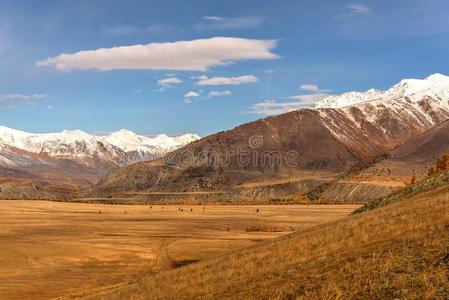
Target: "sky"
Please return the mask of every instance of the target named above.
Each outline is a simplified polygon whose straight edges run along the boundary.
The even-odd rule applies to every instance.
[[[0,0],[0,125],[32,132],[54,132],[66,129],[78,129],[93,133],[105,133],[125,128],[143,135],[196,133],[202,136],[232,128],[246,122],[296,108],[307,107],[321,98],[353,90],[362,91],[372,88],[386,89],[404,78],[423,78],[434,73],[449,74],[449,0],[400,0],[352,1],[308,0],[254,0],[236,1],[203,0],[187,1],[163,0],[94,1],[82,0]]]

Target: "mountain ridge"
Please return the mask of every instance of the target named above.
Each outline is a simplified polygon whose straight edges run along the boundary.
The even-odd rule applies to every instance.
[[[44,133],[40,134],[30,133],[10,128],[4,126],[0,126],[0,150],[7,148],[12,149],[14,148],[36,154],[44,154],[52,157],[70,159],[89,165],[94,155],[97,154],[99,159],[116,165],[121,166],[141,160],[158,158],[175,149],[200,138],[197,134],[188,134],[172,137],[165,135],[160,135],[154,138],[138,135],[131,131],[123,129],[106,135],[92,135],[80,130],[65,130],[59,133]],[[133,155],[133,152],[138,152],[140,156]]]
[[[297,110],[247,123],[230,130],[214,134],[176,150],[163,160],[151,163],[139,163],[127,168],[113,170],[94,188],[94,192],[102,196],[118,193],[140,191],[144,192],[159,191],[183,192],[231,189],[247,183],[269,178],[306,178],[312,172],[318,177],[324,173],[331,177],[359,168],[364,168],[393,149],[420,134],[449,119],[449,77],[439,74],[434,74],[422,80],[403,80],[385,92],[385,98],[361,102],[339,108],[329,108],[321,107]],[[260,156],[271,152],[283,159],[291,150],[298,154],[295,166],[275,165],[260,167]],[[225,162],[229,153],[237,153],[241,150],[260,155],[247,166],[238,164],[238,159],[232,158],[225,167],[217,167],[217,162]],[[190,154],[188,164],[183,157],[185,153]],[[254,139],[258,142],[253,148]],[[374,89],[369,93],[377,93]],[[215,164],[210,164],[211,159]]]
[[[189,134],[173,137],[163,135],[153,138],[138,135],[128,130],[122,130],[105,135],[94,135],[78,130],[65,130],[59,133],[52,133],[34,134],[6,127],[0,125],[0,178],[9,179],[7,187],[3,186],[2,195],[8,190],[8,197],[15,193],[22,194],[24,183],[23,179],[30,181],[36,187],[43,187],[48,190],[48,183],[66,184],[83,188],[88,187],[94,184],[109,171],[116,168],[140,161],[156,159],[200,137],[195,134]],[[13,179],[17,180],[18,191],[14,190]],[[28,182],[25,188],[28,191],[25,195],[30,195]],[[39,188],[33,190],[39,195]]]

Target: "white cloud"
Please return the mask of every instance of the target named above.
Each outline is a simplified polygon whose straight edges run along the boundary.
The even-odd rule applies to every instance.
[[[197,29],[204,30],[224,30],[247,29],[252,29],[260,27],[265,20],[265,18],[260,16],[247,16],[234,18],[230,18],[215,16],[207,16],[203,17],[203,21],[193,26]]]
[[[13,108],[23,104],[32,104],[38,101],[38,100],[46,97],[46,94],[34,94],[30,95],[24,94],[3,94],[5,95],[0,95],[0,108]]]
[[[269,100],[262,102],[253,104],[250,109],[249,113],[257,114],[262,115],[275,115],[280,114],[291,111],[309,107],[316,102],[331,95],[324,93],[316,93],[318,94],[306,95],[300,95],[289,97],[290,99],[294,99],[299,101],[279,102],[273,100]]]
[[[317,85],[313,84],[305,84],[301,85],[299,89],[301,90],[310,91],[318,91],[319,89],[319,87]]]
[[[68,71],[76,69],[85,70],[91,69],[104,71],[118,69],[147,70],[173,70],[196,71],[205,71],[215,66],[227,65],[233,62],[244,60],[267,60],[279,58],[269,50],[276,48],[276,40],[262,40],[226,37],[213,37],[213,38],[163,43],[152,43],[145,45],[124,46],[83,51],[70,54],[65,53],[36,62],[38,66],[52,67],[60,71]]]
[[[202,76],[198,77],[199,81],[196,83],[199,85],[203,85],[201,86],[208,85],[237,85],[250,83],[254,83],[258,81],[258,77],[251,75],[243,75],[245,76],[231,77],[215,77],[209,78],[206,76]]]
[[[182,82],[183,81],[176,77],[168,77],[170,78],[166,78],[158,80],[157,83],[159,86],[166,87],[170,87],[170,86],[182,83]]]
[[[371,9],[361,4],[355,3],[357,4],[352,4],[347,6],[346,9],[347,11],[345,15],[347,16],[352,15],[362,15],[367,14],[371,12]]]
[[[224,96],[231,96],[232,94],[232,92],[228,90],[224,91],[213,91],[209,92],[208,97],[209,99],[213,97]]]
[[[189,98],[185,98],[184,101],[186,104],[191,104],[192,102],[193,101]]]
[[[199,97],[200,95],[199,93],[192,91],[190,91],[183,96],[186,98],[195,97]]]

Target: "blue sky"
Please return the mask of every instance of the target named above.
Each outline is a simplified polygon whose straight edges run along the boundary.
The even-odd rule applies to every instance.
[[[261,110],[257,104],[268,101],[302,107],[325,95],[372,88],[385,89],[404,78],[422,78],[437,72],[449,75],[449,2],[445,0],[349,1],[302,0],[266,1],[173,1],[101,1],[48,1],[44,0],[26,1],[0,0],[0,124],[33,132],[60,131],[64,129],[80,129],[90,132],[108,132],[124,128],[148,135],[161,133],[174,134],[193,132],[204,135],[232,128],[238,125],[279,111]]]

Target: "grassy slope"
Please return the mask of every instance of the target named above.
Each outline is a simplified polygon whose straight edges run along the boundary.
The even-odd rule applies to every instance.
[[[416,195],[420,194],[443,187],[449,185],[449,172],[445,172],[440,174],[430,177],[424,179],[412,185],[410,185],[398,191],[386,196],[369,202],[355,211],[355,213],[360,213],[366,211],[371,210],[389,205],[396,202],[410,197]]]
[[[154,275],[141,282],[133,283],[119,289],[91,297],[97,299],[171,299],[216,298],[252,299],[275,298],[334,298],[343,299],[350,298],[365,299],[370,298],[446,299],[449,295],[449,196],[449,186],[446,185],[403,198],[385,207],[351,216],[340,221],[320,226],[222,257]]]

